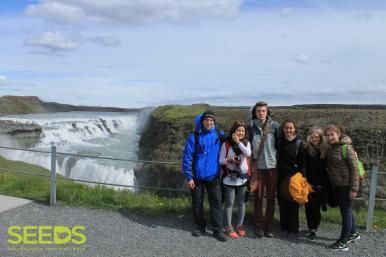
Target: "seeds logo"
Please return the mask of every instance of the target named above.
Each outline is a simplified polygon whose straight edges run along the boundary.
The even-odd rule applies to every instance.
[[[59,248],[56,246],[64,247],[64,246],[80,246],[85,244],[87,240],[85,232],[86,230],[84,226],[75,226],[71,227],[63,226],[27,226],[29,225],[21,226],[16,225],[8,227],[8,236],[7,241],[10,246],[45,246],[46,248],[31,248],[28,250],[70,250],[67,248]],[[18,250],[16,247],[9,250]],[[74,247],[73,250],[78,250]],[[48,248],[49,247],[55,247],[53,248]]]

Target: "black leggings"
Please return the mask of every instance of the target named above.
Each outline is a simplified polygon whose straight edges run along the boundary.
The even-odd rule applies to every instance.
[[[305,205],[305,210],[306,214],[307,224],[309,230],[317,230],[320,224],[321,218],[321,209],[323,198],[323,193],[324,193],[322,189],[316,189],[314,193],[309,194],[308,201]]]

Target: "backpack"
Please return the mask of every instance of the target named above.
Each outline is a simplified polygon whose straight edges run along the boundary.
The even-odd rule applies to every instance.
[[[363,162],[359,160],[359,158],[356,152],[355,151],[355,155],[357,156],[357,162],[359,174],[360,179],[363,180],[365,174],[365,170],[364,167]],[[342,155],[345,160],[347,160],[347,144],[344,144],[340,147],[342,147]]]

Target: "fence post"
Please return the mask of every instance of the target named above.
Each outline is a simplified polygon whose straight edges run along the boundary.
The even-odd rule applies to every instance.
[[[375,200],[377,184],[378,166],[376,162],[372,164],[372,170],[371,177],[370,190],[368,208],[367,220],[366,225],[366,231],[372,231],[373,227],[374,210],[375,206]]]
[[[52,206],[56,204],[56,146],[53,144],[52,143],[51,150],[51,175],[50,194],[50,206]]]

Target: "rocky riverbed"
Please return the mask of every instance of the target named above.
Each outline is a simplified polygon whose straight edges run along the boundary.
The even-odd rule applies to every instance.
[[[24,147],[28,147],[32,146],[39,141],[42,132],[42,128],[38,124],[32,123],[23,123],[11,121],[4,120],[0,120],[0,136],[2,143],[0,143],[1,146],[8,145],[19,146]]]

